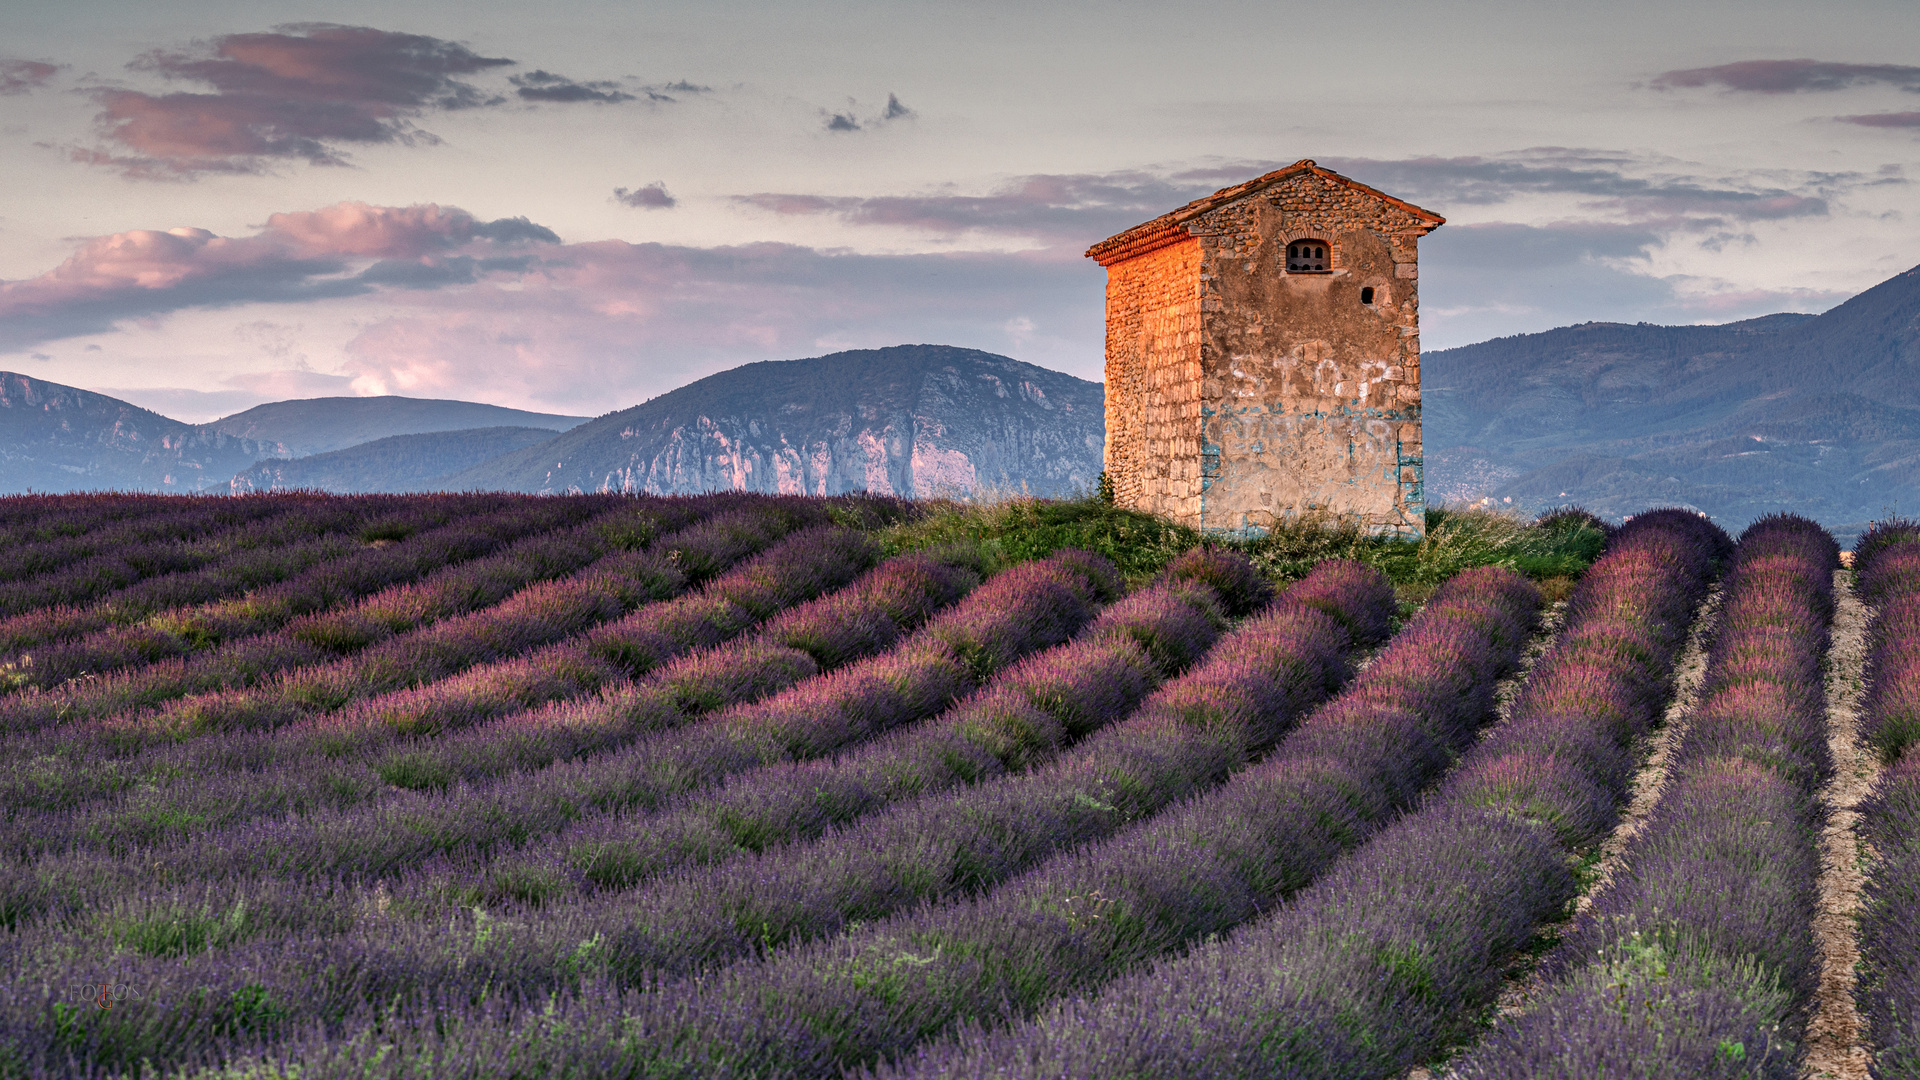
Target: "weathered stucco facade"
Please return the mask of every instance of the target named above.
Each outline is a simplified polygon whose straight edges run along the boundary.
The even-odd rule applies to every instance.
[[[1416,241],[1444,219],[1303,160],[1296,164],[1208,197],[1095,245],[1087,254],[1108,268],[1105,468],[1119,503],[1211,530],[1258,531],[1285,517],[1318,510],[1357,516],[1376,531],[1417,535],[1423,523]],[[1289,250],[1305,254],[1289,267]]]

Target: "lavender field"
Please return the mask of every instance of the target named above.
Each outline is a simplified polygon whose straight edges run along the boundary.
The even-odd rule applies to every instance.
[[[1881,1076],[1920,1076],[1919,846],[1920,775],[1902,753],[1920,738],[1920,527],[1890,522],[1868,534],[1849,573],[1831,536],[1801,518],[1764,518],[1735,540],[1693,512],[1655,510],[1614,529],[1576,511],[1532,522],[1436,511],[1424,543],[1377,541],[1327,524],[1214,546],[1171,524],[1086,503],[969,508],[875,498],[290,495],[214,499],[94,496],[0,498],[0,1077],[1397,1077],[1798,1076],[1822,1009],[1856,1017],[1847,1044]],[[1825,994],[1815,913],[1831,900],[1819,833],[1832,818],[1830,623],[1854,585],[1873,616],[1859,739],[1886,768],[1860,812],[1868,868],[1857,987]]]

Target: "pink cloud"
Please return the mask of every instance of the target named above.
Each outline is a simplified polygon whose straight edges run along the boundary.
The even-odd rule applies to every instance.
[[[328,166],[346,163],[338,144],[433,141],[433,136],[412,126],[411,119],[430,109],[468,108],[500,101],[458,77],[513,63],[505,58],[481,56],[456,43],[422,35],[319,23],[285,25],[272,32],[224,35],[184,51],[153,50],[129,66],[135,70],[212,86],[213,93],[180,92],[157,94],[110,88],[95,93],[103,109],[96,119],[103,138],[120,149],[76,149],[76,159],[113,166],[137,177],[182,177],[207,172],[260,172],[273,159],[295,159]]]
[[[380,207],[348,202],[314,211],[274,214],[259,232],[249,237],[222,237],[203,229],[136,230],[88,239],[61,265],[35,278],[0,283],[0,348],[18,348],[30,343],[105,329],[120,319],[183,309],[260,301],[310,300],[361,294],[398,280],[393,267],[410,263],[441,272],[530,244],[557,244],[558,236],[522,218],[480,222],[461,209],[428,205]],[[472,269],[451,279],[471,279]]]
[[[707,249],[606,241],[547,250],[522,274],[485,277],[469,287],[405,297],[403,310],[368,327],[347,345],[355,392],[455,396],[485,385],[497,399],[599,411],[628,404],[740,362],[906,342],[942,342],[1020,353],[1027,358],[1097,374],[1102,277],[1097,267],[1062,268],[1046,255],[960,254],[881,256],[827,253],[793,245],[766,243]]]
[[[1048,252],[868,256],[771,243],[702,248],[609,241],[569,244],[523,217],[483,222],[454,207],[382,207],[347,202],[316,210],[275,214],[253,235],[226,238],[203,229],[137,230],[86,240],[62,264],[32,279],[0,283],[0,349],[24,349],[40,341],[108,330],[121,321],[189,310],[263,303],[329,304],[334,319],[360,327],[353,338],[319,347],[343,347],[347,362],[327,377],[350,380],[354,391],[539,402],[601,412],[613,397],[626,404],[739,362],[913,341],[951,342],[1047,360],[1087,371],[1098,355],[1101,271],[1081,259],[1065,263]]]
[[[12,95],[23,94],[43,86],[58,72],[59,66],[49,62],[0,58],[0,95]]]

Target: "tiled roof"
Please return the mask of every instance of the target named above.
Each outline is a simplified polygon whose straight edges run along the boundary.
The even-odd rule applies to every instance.
[[[1367,194],[1431,223],[1429,229],[1444,223],[1443,217],[1318,165],[1310,159],[1302,160],[1251,180],[1218,191],[1161,216],[1117,234],[1089,248],[1085,254],[1107,266],[1186,239],[1189,235],[1184,227],[1187,222],[1215,208],[1237,200],[1299,173],[1309,171],[1329,180]]]

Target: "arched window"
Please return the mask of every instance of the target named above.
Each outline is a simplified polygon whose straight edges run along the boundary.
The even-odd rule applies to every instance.
[[[1287,249],[1287,271],[1292,272],[1324,272],[1330,269],[1330,245],[1324,240],[1308,238],[1303,238],[1289,242]]]

